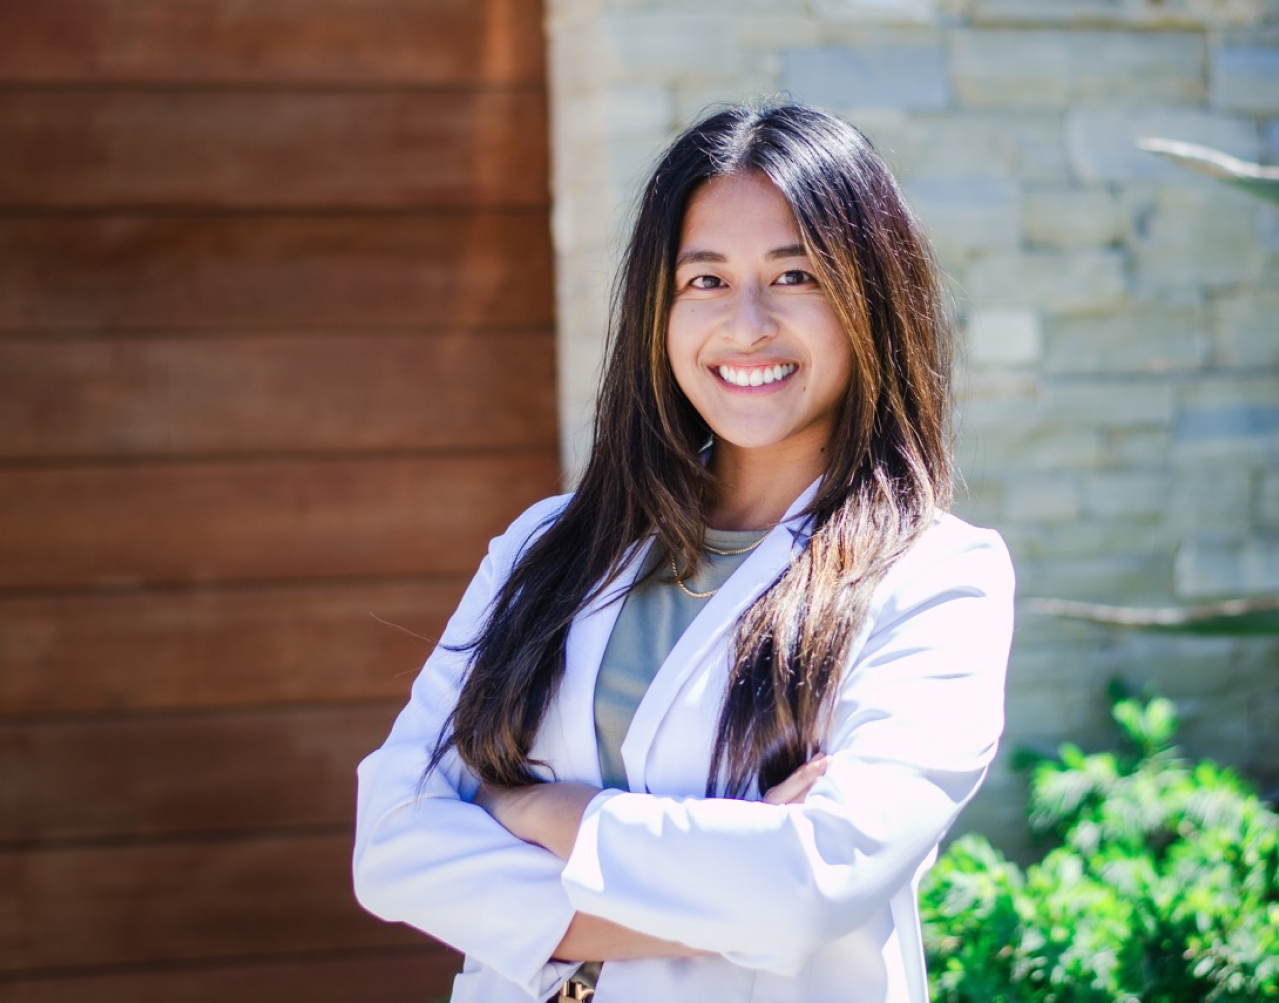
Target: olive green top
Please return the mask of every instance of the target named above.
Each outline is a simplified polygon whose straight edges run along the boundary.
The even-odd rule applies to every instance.
[[[602,659],[596,683],[594,706],[595,724],[603,787],[628,790],[620,749],[636,710],[651,681],[687,628],[710,598],[694,598],[678,587],[671,572],[670,558],[655,544],[645,559],[639,575],[641,579],[657,565],[664,565],[654,578],[627,594]],[[693,577],[680,576],[690,592],[703,593],[718,589],[745,560],[750,549],[767,534],[765,530],[725,531],[706,528],[704,540],[709,549],[744,552],[733,554],[718,554],[708,550]]]

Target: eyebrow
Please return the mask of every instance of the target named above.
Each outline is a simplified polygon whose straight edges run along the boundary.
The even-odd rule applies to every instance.
[[[707,250],[691,250],[678,256],[674,266],[678,268],[686,264],[705,263],[723,263],[728,260],[726,256],[718,252]],[[765,258],[771,260],[799,257],[807,257],[807,250],[800,244],[794,244],[772,249],[766,253]]]

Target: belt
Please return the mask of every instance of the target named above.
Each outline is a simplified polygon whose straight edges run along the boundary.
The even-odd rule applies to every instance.
[[[564,1000],[575,1001],[591,1001],[596,993],[594,989],[574,979],[570,979],[560,987],[559,992],[548,1003]]]

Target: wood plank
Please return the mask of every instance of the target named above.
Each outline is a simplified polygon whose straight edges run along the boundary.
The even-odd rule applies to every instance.
[[[489,539],[532,501],[555,492],[558,465],[553,454],[215,464],[0,470],[0,588],[86,586],[136,587],[147,583],[234,580],[290,580],[323,577],[472,573]]]
[[[169,836],[268,829],[346,825],[353,822],[356,768],[361,759],[382,743],[400,706],[399,701],[386,704],[252,710],[0,725],[0,777],[0,842]]]
[[[56,90],[0,92],[0,206],[182,208],[376,207],[404,209],[445,205],[494,205],[542,207],[548,205],[547,126],[544,94],[533,92],[440,93],[436,92],[141,91]]]
[[[0,80],[36,82],[269,82],[373,84],[449,84],[542,86],[544,74],[542,4],[536,0],[262,0],[251,3],[203,0],[44,0],[34,3],[0,3]]]
[[[461,968],[461,957],[441,945],[431,944],[424,948],[403,948],[392,951],[367,952],[335,958],[328,954],[313,958],[192,966],[156,971],[52,977],[0,983],[0,999],[7,1003],[193,1003],[275,1003],[298,1000],[314,1003],[426,1003],[447,998],[453,977]]]
[[[552,322],[551,254],[547,219],[542,211],[442,211],[418,214],[297,216],[55,217],[0,218],[0,330],[198,329],[405,326],[497,326],[548,327]]]
[[[325,451],[552,448],[556,440],[555,342],[550,330],[522,332],[454,333],[436,337],[417,335],[37,338],[0,341],[0,459],[178,456]]]
[[[413,679],[461,597],[468,575],[428,581],[298,585],[96,596],[68,596],[0,599],[0,713],[11,718],[87,712],[223,708],[260,704],[382,699],[404,702]]]
[[[328,954],[311,958],[193,966],[156,971],[51,977],[0,983],[0,999],[7,1003],[187,1003],[277,1003],[300,1000],[310,1003],[428,1003],[448,997],[452,980],[461,967],[461,956],[433,942],[424,948],[403,948],[392,951],[367,952],[335,958]]]
[[[354,900],[350,880],[351,834],[263,837],[255,839],[0,852],[0,884],[7,892],[0,900],[0,971],[13,973],[35,969],[224,958],[264,957],[274,954],[420,944],[422,934],[407,927],[383,923],[363,912]]]

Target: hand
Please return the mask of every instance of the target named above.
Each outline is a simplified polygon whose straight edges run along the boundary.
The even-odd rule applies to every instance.
[[[775,805],[794,804],[803,802],[813,786],[825,773],[829,762],[829,755],[821,754],[801,766],[783,781],[769,789],[765,794],[763,800],[767,803]]]

